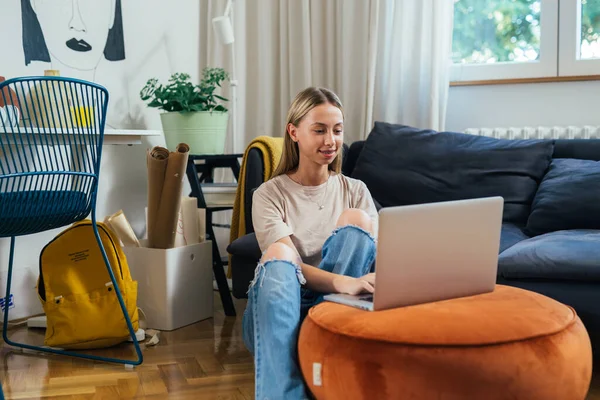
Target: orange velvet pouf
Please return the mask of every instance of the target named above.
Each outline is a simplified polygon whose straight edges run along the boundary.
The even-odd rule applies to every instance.
[[[301,328],[298,346],[300,365],[306,382],[317,399],[367,399],[456,400],[471,399],[584,400],[591,382],[592,366],[591,344],[586,329],[572,308],[539,294],[512,287],[497,285],[494,292],[485,294],[377,312],[370,312],[326,301],[311,309]]]

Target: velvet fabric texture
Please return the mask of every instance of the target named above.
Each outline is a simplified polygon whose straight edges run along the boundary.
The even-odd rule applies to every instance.
[[[501,236],[500,240],[499,253],[501,253],[524,240],[529,238],[523,231],[520,227],[514,224],[510,223],[503,223],[501,229]]]
[[[541,294],[498,284],[495,291],[491,293],[376,312],[369,312],[325,301],[311,310],[300,331],[298,346],[300,365],[306,382],[316,399],[442,399],[446,400],[473,399],[584,400],[591,382],[592,360],[590,341],[585,328],[573,309]],[[320,364],[321,371],[315,385],[314,363]]]
[[[583,230],[575,229],[552,232],[520,241],[499,255],[498,266],[498,275],[508,279],[534,279],[564,281],[600,282],[600,230]]]
[[[502,196],[504,200],[503,221],[525,225],[530,212],[530,207],[538,187],[552,159],[553,142],[549,140],[509,140],[452,132],[440,132],[381,122],[376,122],[366,141],[351,176],[361,180],[368,186],[373,198],[385,207],[494,196]]]
[[[593,229],[600,230],[600,161],[572,159],[555,159],[551,162],[549,170],[544,177],[535,196],[527,223],[526,232],[531,236],[540,235],[545,233],[563,230],[582,229]]]

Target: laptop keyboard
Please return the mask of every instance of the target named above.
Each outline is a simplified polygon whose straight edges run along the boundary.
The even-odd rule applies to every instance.
[[[359,300],[370,302],[373,302],[373,294],[369,294],[369,295],[359,297]]]

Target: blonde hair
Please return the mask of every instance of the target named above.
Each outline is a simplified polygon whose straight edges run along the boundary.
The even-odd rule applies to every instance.
[[[287,131],[287,127],[290,123],[297,127],[309,111],[322,104],[330,104],[340,109],[343,117],[343,108],[341,102],[336,94],[329,89],[317,87],[309,87],[298,93],[290,106],[288,110],[282,155],[279,164],[271,177],[285,174],[298,168],[299,162],[299,148],[297,143],[293,141]],[[338,149],[338,154],[332,162],[328,165],[328,169],[337,173],[341,173],[342,161],[342,149]]]

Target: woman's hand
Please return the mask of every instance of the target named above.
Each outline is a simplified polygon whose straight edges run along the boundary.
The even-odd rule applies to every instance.
[[[344,294],[357,295],[363,293],[373,293],[375,289],[375,273],[370,273],[359,278],[356,278],[340,275],[334,278],[333,283],[336,292]]]

